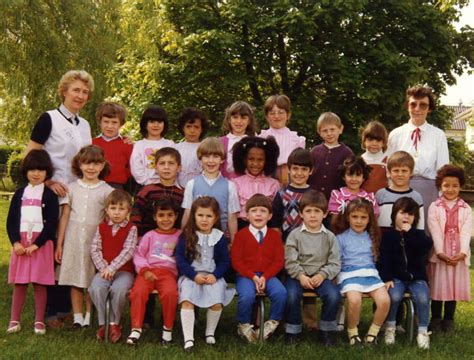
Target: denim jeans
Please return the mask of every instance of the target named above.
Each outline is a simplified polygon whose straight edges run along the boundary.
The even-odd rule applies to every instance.
[[[238,295],[237,320],[240,323],[251,323],[253,306],[256,299],[256,290],[255,283],[251,279],[237,275],[236,282],[236,288]],[[269,297],[271,302],[269,318],[271,320],[281,321],[284,315],[287,293],[285,288],[277,277],[273,277],[266,280],[265,294]]]
[[[389,314],[387,318],[387,324],[390,326],[395,326],[397,310],[401,301],[404,297],[404,293],[408,290],[412,297],[415,305],[418,316],[419,328],[427,328],[429,322],[430,302],[430,294],[427,282],[423,280],[407,281],[401,281],[397,279],[393,279],[394,287],[389,289],[389,295],[391,300],[391,304]]]
[[[313,291],[318,294],[322,301],[322,305],[320,325],[320,330],[325,331],[337,331],[337,325],[336,320],[337,312],[341,302],[341,295],[336,285],[331,281],[326,279],[321,284],[321,285]],[[292,334],[299,334],[302,330],[301,303],[304,289],[303,289],[298,280],[288,277],[285,284],[288,294],[286,310],[286,332]]]

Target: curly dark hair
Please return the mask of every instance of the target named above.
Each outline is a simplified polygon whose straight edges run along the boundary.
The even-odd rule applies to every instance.
[[[233,146],[232,153],[233,164],[236,173],[241,175],[245,174],[246,167],[245,162],[250,149],[256,147],[264,150],[265,154],[265,159],[264,174],[267,176],[272,175],[275,171],[277,167],[277,161],[280,152],[278,144],[273,136],[269,136],[266,138],[262,138],[254,136],[248,136],[243,138]]]
[[[145,110],[142,115],[140,121],[140,132],[144,139],[148,137],[147,125],[149,121],[156,121],[164,123],[164,127],[160,137],[164,137],[168,129],[169,125],[168,117],[166,112],[161,106],[152,105]]]
[[[216,216],[216,220],[213,227],[221,230],[220,219],[220,210],[219,205],[216,199],[212,197],[207,196],[203,196],[196,199],[193,203],[191,207],[189,219],[183,229],[183,232],[181,236],[184,236],[186,246],[185,253],[186,257],[191,260],[198,259],[200,255],[197,250],[196,246],[198,241],[198,235],[195,233],[200,230],[197,227],[195,217],[196,212],[199,207],[211,209]]]
[[[442,182],[445,177],[455,177],[459,179],[460,186],[463,187],[465,184],[465,173],[464,169],[458,166],[449,164],[446,164],[437,171],[437,175],[435,181],[437,188],[440,189],[441,187]]]
[[[20,170],[21,174],[25,181],[28,181],[27,175],[28,171],[33,170],[42,170],[46,171],[46,180],[50,179],[53,175],[54,170],[49,154],[45,150],[39,149],[34,149],[29,152],[22,160],[20,166]]]
[[[200,141],[204,137],[209,127],[209,124],[207,116],[205,112],[195,108],[190,107],[184,109],[178,119],[178,129],[180,133],[184,136],[184,127],[186,123],[194,124],[195,120],[200,120],[201,124],[201,128]]]
[[[372,252],[376,260],[379,255],[380,244],[381,240],[381,233],[374,211],[372,204],[367,200],[363,198],[355,198],[349,202],[346,209],[344,213],[337,217],[337,219],[333,225],[333,230],[335,234],[340,234],[344,232],[350,228],[349,215],[354,211],[360,210],[364,211],[368,214],[369,218],[369,222],[366,229],[372,241]]]
[[[342,163],[341,170],[342,177],[343,181],[346,174],[351,175],[355,174],[363,176],[364,181],[368,179],[371,168],[366,163],[362,157],[358,156],[350,156]]]

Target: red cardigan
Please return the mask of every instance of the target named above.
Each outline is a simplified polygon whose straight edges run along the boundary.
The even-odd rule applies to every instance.
[[[231,250],[231,259],[233,268],[242,276],[252,279],[256,272],[261,272],[263,277],[267,280],[277,275],[284,265],[284,247],[279,233],[269,227],[263,240],[263,244],[259,244],[247,226],[236,233]]]

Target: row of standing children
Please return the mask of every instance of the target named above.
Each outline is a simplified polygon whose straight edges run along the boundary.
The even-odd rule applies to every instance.
[[[273,145],[273,139],[269,138],[263,141],[259,138],[249,138],[241,144],[242,153],[236,152],[235,154],[241,154],[245,156],[233,156],[234,163],[239,164],[237,168],[244,169],[247,173],[241,176],[252,175],[255,177],[263,174],[261,173],[270,174],[271,172],[271,166],[267,166],[267,158],[269,164],[272,163],[272,156],[270,156],[276,152],[265,150],[268,149],[275,148]],[[188,198],[187,205],[183,202],[183,207],[186,209],[185,214],[186,219],[189,218],[189,209],[191,208],[192,200],[201,195],[214,195],[216,189],[214,186],[216,181],[211,184],[206,180],[219,179],[219,170],[225,158],[225,151],[223,154],[218,145],[210,140],[208,143],[211,144],[211,149],[214,145],[215,150],[210,150],[207,154],[197,152],[198,157],[201,161],[204,168],[204,174],[202,177],[204,181],[199,182],[197,178],[199,190],[199,194],[197,194],[193,186],[186,186],[185,199]],[[318,121],[318,132],[325,141],[326,153],[321,157],[317,158],[317,151],[313,150],[312,155],[316,163],[322,159],[326,160],[323,165],[333,165],[327,168],[334,173],[335,166],[327,160],[332,160],[331,151],[339,150],[338,142],[338,138],[342,130],[342,124],[335,114],[327,113],[322,115]],[[97,161],[93,154],[91,159],[84,160],[84,169],[82,169],[80,159],[77,165],[79,169],[78,174],[83,178],[82,185],[91,186],[94,188],[95,185],[100,183],[102,189],[100,198],[102,199],[102,209],[103,205],[104,194],[111,191],[111,189],[103,186],[102,182],[98,181],[99,176],[105,167],[105,162]],[[227,196],[223,196],[221,200],[221,208],[228,210],[226,215],[224,210],[224,220],[227,214],[227,221],[220,222],[222,223],[225,229],[229,223],[229,233],[232,239],[236,229],[236,215],[239,210],[238,207],[238,197],[235,195],[237,191],[231,191],[232,187],[232,183],[228,183],[227,188]],[[265,110],[269,119],[270,124],[274,124],[275,129],[281,129],[286,128],[286,121],[288,120],[290,112],[285,109],[285,104],[278,106],[278,99],[285,99],[286,97],[277,97],[273,100],[275,104],[267,109],[267,107]],[[142,117],[147,120],[141,122],[141,127],[142,133],[153,136],[153,134],[158,133],[160,135],[158,139],[153,138],[148,140],[161,140],[161,135],[166,128],[167,122],[161,121],[152,121],[161,118],[157,115],[153,114],[147,117]],[[73,307],[78,308],[80,303],[82,308],[82,303],[83,285],[78,283],[79,284],[71,284],[74,286],[72,291],[73,297]],[[58,246],[56,253],[57,260],[62,260],[63,255],[62,250],[62,246]],[[363,144],[367,149],[367,151],[373,153],[372,149],[367,142],[370,140],[370,137],[366,137],[366,141],[363,140]],[[316,179],[326,179],[328,175],[324,175],[316,170],[313,174],[313,179],[316,172],[317,174]],[[183,131],[186,136],[185,126],[197,121],[195,117],[194,121],[183,122]],[[62,245],[64,234],[60,231],[59,236],[60,241],[58,245]],[[84,320],[77,316],[77,324],[84,324]],[[279,174],[285,174],[285,168],[280,165],[280,169]],[[85,215],[90,214],[87,212],[82,212],[82,221],[85,221]],[[351,183],[350,179],[345,179],[348,188]],[[327,191],[327,187],[321,186],[320,191]],[[83,209],[87,208],[87,204],[82,206],[77,205],[78,209],[82,207]],[[103,128],[102,125],[103,135],[107,134],[105,130],[105,123]],[[241,218],[245,221],[245,212]],[[81,229],[82,233],[86,233],[86,229]],[[383,139],[379,139],[377,140],[383,144]],[[250,185],[256,183],[255,181],[250,181]],[[307,173],[311,175],[311,167]],[[354,173],[357,175],[362,175],[357,173],[357,169]],[[358,179],[353,183],[360,183]],[[94,224],[91,228],[92,229],[98,224]],[[154,165],[152,171],[155,175]],[[64,232],[65,228],[59,227]],[[292,138],[287,136],[286,135],[285,139]],[[148,154],[146,158],[150,158],[150,154]],[[274,198],[278,202],[278,196]],[[67,211],[64,219],[67,219]],[[108,117],[105,115],[101,120]],[[78,198],[84,200],[80,195]],[[239,166],[243,161],[243,166]],[[87,164],[92,164],[87,168]],[[247,187],[242,187],[247,191]],[[86,243],[86,241],[81,241],[81,243]],[[84,277],[87,279],[91,275]],[[277,131],[274,133],[278,134],[280,132]],[[87,322],[87,313],[86,315],[86,324]],[[272,123],[270,118],[274,120]],[[217,147],[220,151],[216,151]],[[132,174],[133,172],[133,164],[132,166]],[[349,175],[353,175],[349,171]],[[277,193],[276,189],[273,193]],[[208,193],[200,193],[203,191]],[[62,220],[63,224],[66,220]],[[263,163],[261,162],[264,156]],[[321,170],[321,167],[316,168]],[[290,174],[291,172],[291,165],[290,167]],[[295,179],[298,177],[296,174]],[[364,180],[367,179],[363,176]],[[288,186],[294,185],[293,183]],[[294,206],[295,202],[291,205]],[[208,160],[206,166],[206,160]],[[272,183],[271,186],[275,186]],[[285,216],[285,222],[287,219]],[[75,312],[75,318],[77,313]],[[119,127],[118,125],[117,132]]]

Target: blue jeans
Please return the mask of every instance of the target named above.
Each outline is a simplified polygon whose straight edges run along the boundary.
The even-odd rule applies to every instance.
[[[388,290],[391,301],[390,310],[387,319],[387,325],[394,327],[396,322],[396,316],[399,305],[404,296],[404,293],[408,290],[412,297],[415,305],[418,316],[419,328],[427,329],[429,321],[430,303],[430,294],[427,282],[422,280],[408,281],[401,281],[397,279],[393,279],[394,287]]]
[[[321,285],[313,291],[318,294],[322,301],[322,305],[320,326],[320,330],[325,331],[336,331],[337,327],[336,318],[338,309],[341,303],[341,295],[336,285],[331,281],[326,279],[321,284]],[[288,294],[286,310],[286,333],[295,334],[301,333],[302,329],[301,306],[301,301],[304,289],[303,289],[298,280],[288,277],[285,284]]]
[[[256,297],[256,290],[255,283],[251,279],[237,275],[236,282],[236,289],[238,293],[237,322],[242,323],[251,323],[252,319],[252,312]],[[284,313],[287,295],[287,291],[278,278],[274,277],[266,280],[265,294],[269,297],[271,302],[269,318],[271,320],[281,321],[283,317]]]

